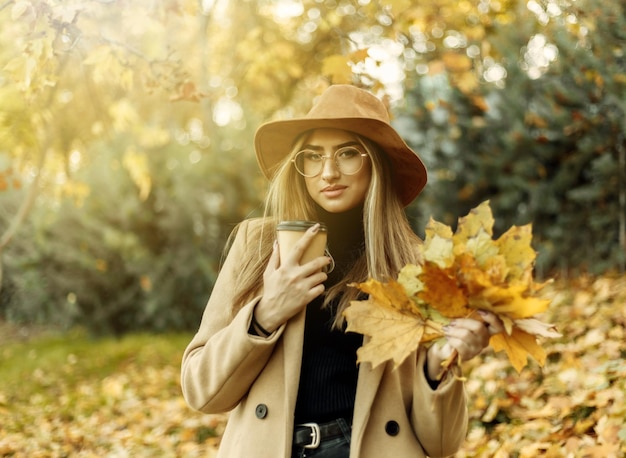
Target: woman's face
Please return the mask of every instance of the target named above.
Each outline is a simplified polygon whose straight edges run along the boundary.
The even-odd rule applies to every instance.
[[[306,188],[313,200],[324,209],[331,213],[340,213],[353,209],[364,202],[370,183],[372,170],[370,156],[362,157],[363,163],[361,168],[355,174],[348,174],[342,173],[333,157],[338,149],[350,146],[355,148],[362,153],[366,152],[354,134],[340,129],[317,129],[310,134],[304,143],[302,150],[309,150],[325,157],[322,161],[323,165],[320,173],[311,177],[304,177]],[[354,155],[354,151],[346,149],[347,154]],[[348,156],[344,155],[347,161]]]

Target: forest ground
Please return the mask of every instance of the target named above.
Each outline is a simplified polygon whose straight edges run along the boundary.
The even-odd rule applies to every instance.
[[[0,321],[0,457],[214,457],[227,415],[203,415],[188,409],[181,396],[179,378],[180,358],[191,334],[139,334],[116,338],[92,338],[79,330],[61,333],[41,327],[11,325]],[[541,319],[556,325],[564,337],[541,343],[549,354],[544,368],[532,361],[519,375],[513,370],[505,356],[488,351],[464,367],[469,398],[470,425],[465,445],[456,457],[522,458],[526,457],[619,458],[626,454],[626,275],[609,275],[595,278],[583,276],[573,280],[555,282],[547,292],[553,300],[549,310]]]

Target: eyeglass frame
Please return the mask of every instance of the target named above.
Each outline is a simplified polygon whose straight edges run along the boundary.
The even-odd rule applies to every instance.
[[[344,175],[351,176],[356,174],[361,171],[364,163],[364,157],[368,157],[371,155],[367,152],[362,152],[356,145],[349,145],[341,147],[335,150],[332,156],[324,155],[315,150],[310,148],[306,148],[298,151],[290,161],[293,165],[298,174],[306,178],[312,178],[321,174],[324,169],[326,159],[333,159],[336,167],[339,172]],[[322,159],[320,170],[316,173],[312,175],[306,175],[300,171],[296,163],[296,158],[302,153],[308,151],[320,155]],[[346,173],[342,171],[338,161],[337,154],[341,151],[347,149],[353,149],[359,152],[359,156],[361,157],[361,166],[355,171],[350,173]]]

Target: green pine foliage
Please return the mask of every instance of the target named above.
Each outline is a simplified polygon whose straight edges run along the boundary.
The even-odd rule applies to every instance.
[[[533,14],[526,9],[520,10],[519,27],[497,26],[487,41],[502,54],[506,77],[500,85],[483,82],[477,93],[467,94],[451,88],[445,75],[425,76],[410,89],[408,111],[402,116],[402,126],[415,132],[407,135],[417,150],[424,154],[432,179],[422,199],[429,204],[420,213],[453,224],[456,218],[486,199],[490,199],[500,231],[513,224],[532,223],[539,255],[538,270],[545,273],[558,269],[564,272],[580,269],[595,272],[624,268],[626,248],[623,243],[626,208],[626,165],[624,157],[626,146],[626,40],[626,9],[623,2],[585,2],[576,4],[578,23],[572,24],[566,11],[539,28]],[[541,75],[533,74],[529,43],[534,37],[544,43],[544,53],[558,48],[557,57],[541,70]],[[418,227],[425,223],[418,218]]]

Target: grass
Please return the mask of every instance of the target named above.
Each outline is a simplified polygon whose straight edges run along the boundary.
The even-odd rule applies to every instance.
[[[32,396],[36,394],[52,400],[59,394],[55,387],[61,385],[70,390],[74,389],[88,381],[101,380],[113,373],[123,371],[131,366],[172,367],[179,365],[182,352],[191,336],[181,334],[167,335],[130,335],[120,339],[110,338],[93,339],[79,331],[73,331],[67,334],[41,338],[30,341],[5,344],[0,349],[1,361],[0,370],[1,390],[9,403],[27,402]]]
[[[44,335],[24,341],[0,341],[0,457],[131,456],[205,456],[213,449],[221,428],[223,417],[202,415],[189,410],[182,399],[179,382],[179,370],[182,353],[191,336],[186,334],[130,335],[120,338],[91,338],[83,332],[76,330],[66,334]]]

